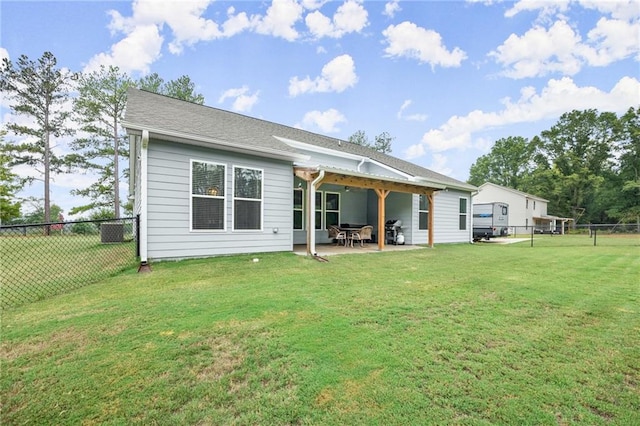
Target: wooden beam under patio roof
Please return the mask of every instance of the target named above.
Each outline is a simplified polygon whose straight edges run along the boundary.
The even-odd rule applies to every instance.
[[[446,186],[438,183],[408,181],[380,176],[368,175],[356,172],[346,170],[345,171],[327,168],[323,177],[319,184],[334,184],[367,189],[379,189],[397,192],[416,194],[433,194],[435,191],[445,189]],[[296,176],[307,182],[314,180],[320,174],[320,169],[316,168],[300,167],[295,167],[294,172]]]

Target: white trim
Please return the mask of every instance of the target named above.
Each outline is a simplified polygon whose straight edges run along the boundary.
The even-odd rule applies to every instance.
[[[232,231],[244,233],[253,232],[262,232],[264,228],[264,190],[265,174],[264,169],[253,167],[237,165],[233,165],[232,170],[232,190],[231,194],[232,206]],[[260,199],[246,198],[235,197],[235,169],[245,169],[259,171],[261,174],[261,182]],[[260,202],[260,227],[257,229],[235,229],[235,200],[245,201]]]
[[[359,160],[363,159],[363,155],[357,155],[348,153],[341,151],[309,144],[274,135],[273,137],[278,140],[294,148],[301,149],[322,154],[359,161]]]
[[[147,235],[148,231],[148,214],[147,210],[148,187],[147,177],[148,151],[149,135],[148,131],[143,130],[142,135],[140,153],[140,195],[140,217],[139,230],[140,260],[145,263],[148,261],[148,239]]]
[[[189,178],[189,231],[193,233],[221,233],[226,232],[227,218],[227,174],[227,166],[226,164],[214,162],[206,160],[190,159]],[[224,167],[224,172],[223,174],[224,178],[223,196],[210,196],[193,194],[193,163],[204,163]],[[193,201],[194,197],[198,198],[215,199],[222,199],[223,203],[223,229],[193,229]]]
[[[340,227],[341,213],[341,193],[332,191],[324,191],[322,209],[323,221],[324,227],[320,230],[328,230],[328,226],[326,218],[327,213],[333,213],[337,212],[338,216],[338,220],[336,226]],[[326,210],[327,198],[327,194],[337,195],[338,203],[338,210]]]
[[[301,208],[297,209],[295,206],[295,196],[293,197],[294,203],[292,207],[292,208],[294,215],[296,211],[300,211],[302,215],[302,228],[299,229],[295,228],[294,224],[292,224],[293,228],[293,231],[302,231],[306,230],[305,209],[305,189],[303,188],[293,188],[294,193],[294,195],[296,191],[300,191],[302,199],[301,200]]]

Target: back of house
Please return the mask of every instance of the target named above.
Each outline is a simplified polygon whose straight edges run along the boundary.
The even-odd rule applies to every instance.
[[[500,202],[495,202],[491,203],[482,203],[473,205],[473,238],[475,242],[481,239],[487,239],[503,236],[507,236],[509,232],[508,227],[508,220],[509,208],[508,204]]]

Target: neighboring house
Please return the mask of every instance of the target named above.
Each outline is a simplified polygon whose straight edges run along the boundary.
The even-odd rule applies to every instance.
[[[141,261],[259,252],[292,251],[295,244],[307,244],[307,254],[316,254],[316,244],[329,242],[327,227],[333,224],[372,224],[374,238],[381,250],[385,245],[385,222],[392,219],[401,220],[406,244],[427,244],[471,241],[471,195],[476,187],[368,148],[295,128],[135,89],[129,89],[124,124],[130,139],[130,193],[133,198],[135,213],[140,215],[139,239]]]
[[[548,200],[510,188],[487,182],[481,185],[478,189],[478,193],[473,196],[473,204],[496,202],[503,202],[509,204],[509,217],[508,222],[510,228],[519,227],[533,228],[534,232],[547,233],[564,233],[565,224],[572,219],[549,215],[547,211]]]

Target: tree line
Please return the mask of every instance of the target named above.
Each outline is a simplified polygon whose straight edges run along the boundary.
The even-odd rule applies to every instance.
[[[548,214],[573,218],[573,224],[584,223],[618,223],[623,222],[640,224],[640,107],[630,107],[627,112],[619,116],[611,112],[600,112],[594,109],[576,110],[563,114],[551,128],[530,139],[522,137],[509,137],[497,140],[489,153],[478,158],[471,168],[468,182],[477,186],[489,182],[522,191],[548,200]]]
[[[195,92],[195,85],[187,75],[166,82],[156,72],[135,81],[115,66],[103,67],[96,71],[85,73],[77,73],[58,67],[56,57],[50,52],[46,52],[35,61],[22,54],[14,63],[5,57],[0,67],[0,89],[11,102],[10,107],[13,114],[25,119],[8,123],[0,134],[0,223],[7,223],[21,216],[22,203],[14,195],[26,185],[38,180],[43,182],[43,205],[38,218],[47,223],[58,220],[57,214],[52,214],[50,191],[52,175],[80,171],[94,171],[99,178],[87,188],[74,189],[71,194],[89,198],[89,203],[72,208],[70,214],[89,212],[95,217],[120,217],[122,208],[131,210],[131,206],[121,206],[119,180],[127,177],[128,170],[120,170],[120,158],[128,156],[128,140],[121,130],[128,87],[134,87],[201,104],[205,97]],[[12,172],[12,166],[28,165],[34,173],[26,178],[20,178]],[[58,149],[57,141],[65,137],[72,137],[68,153]],[[7,131],[22,139],[7,141]]]
[[[131,211],[131,205],[120,201],[119,180],[127,178],[128,169],[120,170],[120,158],[129,156],[128,141],[121,129],[128,87],[135,87],[203,105],[205,97],[195,92],[195,85],[187,75],[166,82],[156,72],[135,81],[117,67],[111,66],[87,73],[75,73],[58,67],[56,57],[50,52],[45,52],[36,62],[21,54],[15,63],[5,57],[0,68],[0,89],[11,102],[10,107],[13,114],[27,119],[8,123],[0,132],[0,223],[7,223],[21,216],[21,203],[15,196],[24,186],[38,179],[44,183],[43,206],[36,208],[38,218],[45,222],[57,221],[59,208],[51,203],[50,186],[52,175],[87,170],[96,172],[98,179],[87,187],[72,190],[71,194],[85,197],[90,202],[73,208],[69,214],[91,213],[93,218],[119,218],[122,210]],[[491,182],[549,199],[549,213],[573,218],[575,223],[640,222],[640,107],[632,107],[623,115],[595,110],[573,111],[563,114],[555,125],[530,140],[522,137],[509,137],[497,140],[489,154],[479,157],[471,167],[468,182],[476,186]],[[359,130],[349,138],[349,142],[369,147],[384,153],[390,153],[393,137],[384,131],[371,142],[364,131]],[[34,171],[31,176],[20,178],[12,172],[12,166],[27,165]],[[60,138],[71,138],[70,153],[56,148]],[[7,141],[7,131],[23,139]]]

